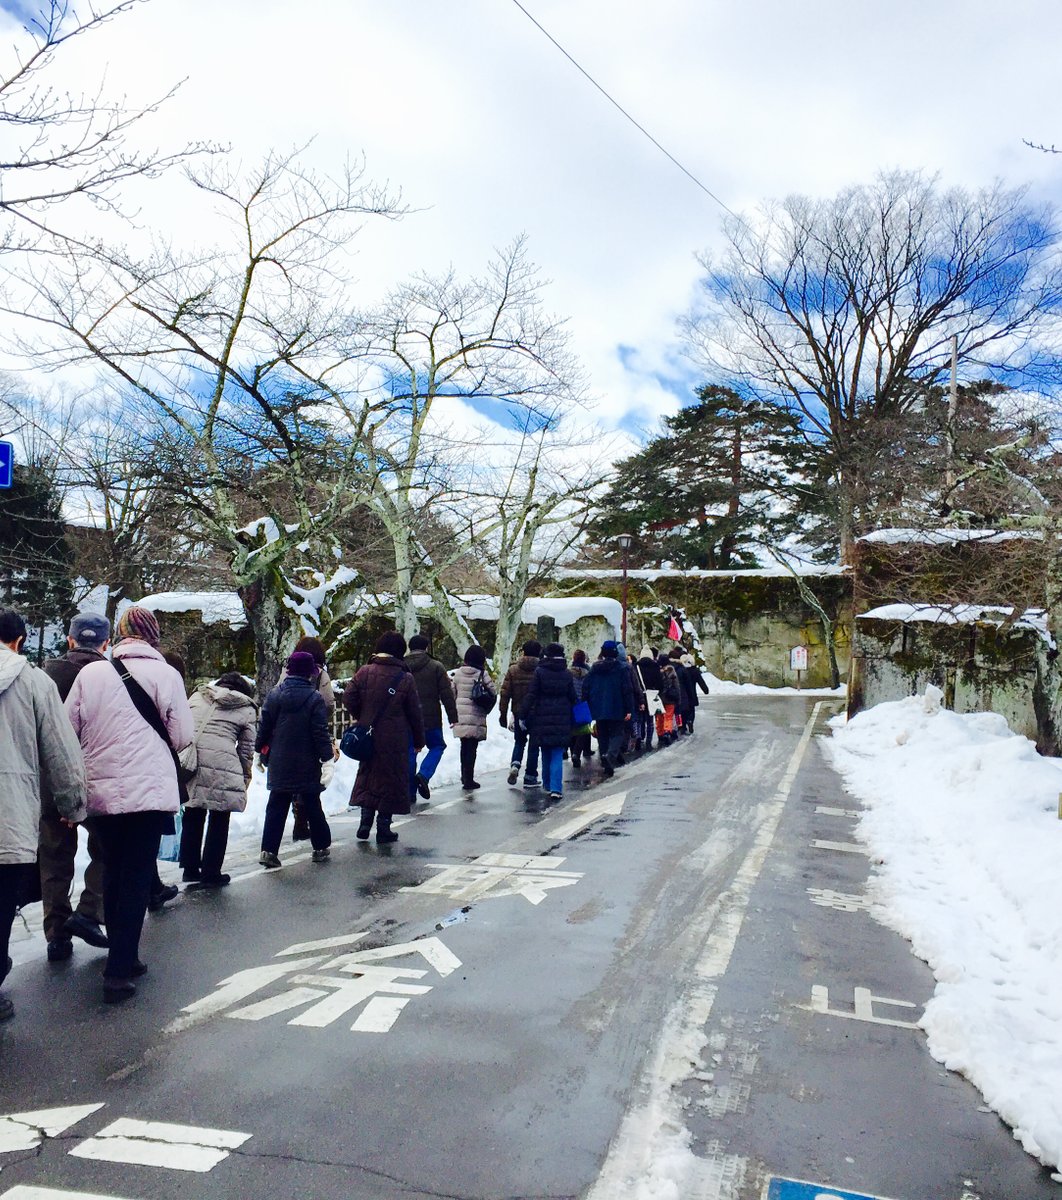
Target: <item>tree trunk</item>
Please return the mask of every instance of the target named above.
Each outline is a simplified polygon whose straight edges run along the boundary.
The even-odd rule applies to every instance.
[[[494,657],[495,670],[499,679],[509,667],[522,613],[522,603],[515,611],[499,596],[499,616],[497,624]]]
[[[395,607],[394,615],[396,627],[407,640],[420,631],[420,623],[414,597],[414,576],[409,544],[400,534],[393,536],[396,572]]]
[[[261,699],[275,686],[287,657],[296,642],[296,624],[292,612],[284,603],[284,588],[279,573],[271,572],[237,588],[254,638],[257,690]]]

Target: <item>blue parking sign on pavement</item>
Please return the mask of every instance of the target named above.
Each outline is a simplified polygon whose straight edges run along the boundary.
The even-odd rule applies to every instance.
[[[772,1177],[764,1200],[887,1200],[887,1198],[875,1196],[865,1193],[855,1193],[822,1184]]]
[[[11,488],[13,481],[14,448],[12,442],[0,441],[0,488]]]

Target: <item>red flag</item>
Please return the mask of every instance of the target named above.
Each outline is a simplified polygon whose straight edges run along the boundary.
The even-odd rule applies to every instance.
[[[674,616],[672,616],[670,622],[667,635],[668,639],[676,642],[680,641],[682,636],[680,628]]]

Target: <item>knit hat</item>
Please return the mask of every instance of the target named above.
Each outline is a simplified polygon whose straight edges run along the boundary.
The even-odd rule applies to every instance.
[[[69,627],[68,635],[77,645],[92,649],[102,646],[108,639],[110,635],[110,624],[105,616],[93,613],[80,613],[73,617]]]
[[[161,638],[161,633],[157,619],[151,611],[145,608],[134,606],[125,610],[117,623],[117,631],[119,638],[131,638],[141,640],[158,649]]]
[[[295,651],[289,657],[286,664],[287,675],[310,680],[319,670],[312,654],[306,651]]]

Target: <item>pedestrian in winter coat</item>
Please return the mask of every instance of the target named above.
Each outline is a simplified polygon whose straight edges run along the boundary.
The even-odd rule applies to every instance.
[[[71,907],[78,839],[77,828],[66,821],[54,802],[48,787],[43,786],[38,861],[40,875],[44,929],[48,960],[54,962],[69,959],[73,951],[73,936],[99,948],[109,945],[103,929],[103,872],[102,849],[94,829],[88,827],[88,857],[81,894],[75,911]],[[56,686],[61,701],[65,701],[80,670],[89,663],[105,661],[104,652],[109,645],[110,624],[106,617],[98,614],[84,613],[74,617],[69,627],[67,654],[46,663],[43,669]]]
[[[356,835],[359,840],[368,840],[375,818],[377,844],[396,842],[399,837],[390,826],[395,814],[408,814],[411,810],[409,759],[411,744],[417,754],[425,745],[423,717],[415,683],[409,668],[403,660],[407,648],[405,640],[397,631],[388,631],[378,640],[372,661],[358,671],[344,693],[344,703],[354,722],[372,728],[373,748],[371,756],[360,763],[350,805],[361,807],[361,820]]]
[[[132,606],[123,613],[116,628],[120,639],[111,662],[90,663],[78,673],[66,701],[67,711],[83,750],[87,774],[87,805],[104,853],[104,908],[109,950],[104,976],[104,1000],[113,1003],[125,1001],[135,993],[134,979],[146,970],[139,958],[139,942],[154,880],[160,834],[180,805],[176,753],[190,744],[195,730],[180,674],[166,663],[159,649],[160,633],[156,617],[147,609]]]
[[[517,781],[525,749],[527,753],[523,787],[534,788],[539,786],[538,766],[539,762],[539,747],[536,739],[523,729],[516,718],[521,710],[536,670],[541,660],[542,648],[537,640],[529,640],[523,644],[521,658],[508,669],[501,687],[499,712],[501,727],[513,729],[514,741],[508,783],[513,786]],[[511,705],[512,721],[507,719]]]
[[[572,709],[578,698],[574,682],[567,668],[563,646],[552,642],[545,649],[543,657],[536,671],[520,712],[521,718],[538,743],[542,759],[542,782],[551,802],[560,802],[563,790],[563,764],[564,750],[570,742],[573,726]]]
[[[445,748],[443,733],[443,709],[452,728],[457,722],[458,714],[451,681],[444,667],[428,654],[428,638],[418,634],[409,639],[409,651],[404,659],[411,672],[420,702],[424,726],[424,739],[427,751],[418,768],[416,750],[410,741],[410,755],[411,801],[417,793],[425,801],[430,799],[430,782],[442,758]]]
[[[570,754],[573,767],[580,768],[583,757],[589,760],[592,756],[592,738],[589,725],[573,728],[570,744]],[[569,671],[572,677],[578,702],[585,699],[585,682],[590,670],[585,651],[578,649],[572,653],[572,664]]]
[[[289,810],[297,802],[309,826],[313,862],[325,862],[330,856],[331,833],[321,805],[322,765],[334,761],[333,744],[329,729],[327,706],[315,683],[318,669],[312,654],[297,650],[288,657],[284,681],[271,690],[264,701],[254,747],[266,763],[268,796],[262,836],[260,863],[269,870],[281,866],[279,851]]]
[[[462,787],[470,793],[481,786],[474,778],[475,764],[479,743],[487,738],[487,711],[472,698],[473,688],[477,681],[481,681],[491,695],[496,695],[495,685],[486,671],[486,656],[481,646],[473,645],[466,650],[463,663],[454,674],[454,687],[458,716],[454,731],[461,744],[461,767]]]
[[[641,726],[643,714],[646,710],[646,701],[645,690],[635,664],[628,654],[625,646],[621,642],[617,644],[617,652],[620,663],[627,669],[630,679],[633,697],[632,717],[625,723],[623,746],[625,752],[630,749],[637,755],[641,755],[642,747]]]
[[[658,660],[661,677],[660,699],[663,705],[663,712],[656,716],[656,728],[659,744],[670,745],[676,739],[677,719],[677,709],[682,700],[682,689],[672,662],[667,655],[661,654]]]
[[[585,696],[596,724],[602,768],[607,776],[614,775],[614,765],[622,763],[621,749],[625,722],[631,718],[634,702],[629,672],[619,661],[617,642],[608,639],[602,645],[601,656],[592,666],[585,685]]]
[[[19,653],[27,633],[23,618],[11,609],[0,609],[0,985],[12,968],[8,953],[11,927],[22,896],[32,888],[37,856],[43,782],[61,818],[74,823],[85,817],[85,773],[80,748],[53,683]],[[0,1022],[14,1016],[14,1004],[0,993]]]
[[[686,671],[687,677],[690,687],[690,694],[692,698],[692,706],[690,710],[689,723],[690,732],[693,733],[696,711],[699,706],[698,689],[709,696],[709,689],[700,670],[691,654],[686,654],[681,657],[681,662]]]
[[[306,652],[313,656],[316,668],[316,673],[313,681],[325,702],[330,716],[336,705],[335,694],[326,664],[326,656],[324,646],[318,638],[311,636],[303,636],[295,645],[294,652]],[[278,684],[283,683],[287,673],[286,667],[278,680]]]
[[[681,697],[677,708],[680,719],[679,724],[682,734],[687,736],[692,734],[693,713],[696,702],[695,688],[692,680],[686,668],[682,662],[684,652],[679,646],[669,651],[669,659],[678,679]]]
[[[642,738],[645,749],[651,749],[657,715],[663,711],[663,704],[660,698],[662,682],[660,668],[657,662],[658,652],[654,648],[644,647],[639,654],[636,666],[637,673],[642,683],[645,695],[645,708],[642,714]]]
[[[227,846],[231,813],[245,811],[252,769],[258,709],[253,697],[253,687],[240,673],[223,674],[212,684],[204,685],[191,697],[190,706],[195,724],[195,773],[188,784],[188,798],[184,806],[180,850],[184,882],[197,882],[204,887],[222,887],[230,883],[230,877],[221,871]]]

